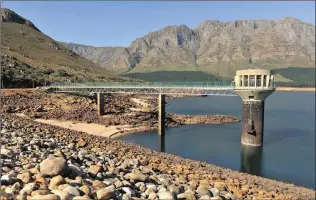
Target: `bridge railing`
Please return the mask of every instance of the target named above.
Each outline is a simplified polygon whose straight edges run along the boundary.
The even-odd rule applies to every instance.
[[[133,82],[94,82],[74,83],[64,82],[53,83],[49,86],[51,87],[86,87],[116,87],[128,86],[131,87],[233,87],[233,86],[232,82],[226,81],[203,82],[202,82],[203,81],[199,82],[147,82],[143,83]]]

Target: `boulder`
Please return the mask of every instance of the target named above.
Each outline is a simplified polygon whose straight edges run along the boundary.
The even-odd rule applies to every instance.
[[[47,159],[43,160],[40,164],[40,172],[47,175],[54,176],[59,175],[63,175],[65,172],[67,168],[66,161],[64,158],[60,157],[48,157]]]

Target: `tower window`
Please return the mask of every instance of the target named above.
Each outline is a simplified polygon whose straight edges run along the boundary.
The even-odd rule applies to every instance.
[[[248,87],[248,75],[244,75],[244,87]]]
[[[249,78],[249,86],[251,87],[255,87],[255,75],[250,75]]]
[[[241,74],[239,77],[239,87],[243,87],[242,82],[243,76]]]
[[[261,82],[262,78],[261,80],[261,75],[257,75],[256,80],[256,85],[257,87],[261,87]]]
[[[263,78],[263,87],[266,87],[266,75],[264,75]]]

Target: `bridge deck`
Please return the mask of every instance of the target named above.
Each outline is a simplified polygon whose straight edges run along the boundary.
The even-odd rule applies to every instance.
[[[51,88],[54,92],[73,93],[123,93],[146,94],[171,94],[194,95],[214,95],[233,96],[237,96],[233,89],[235,88],[228,84],[198,84],[194,83],[184,85],[176,84],[154,84],[142,83],[138,84],[116,83],[105,83],[77,84],[73,84],[53,84],[45,89]]]

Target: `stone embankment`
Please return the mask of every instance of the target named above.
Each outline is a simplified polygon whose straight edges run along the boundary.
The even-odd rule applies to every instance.
[[[9,114],[2,114],[1,146],[1,173],[1,199],[61,200],[106,199],[209,199],[217,200],[226,199],[315,199],[315,191],[313,190],[237,172],[201,162],[186,159],[169,154],[156,152],[131,143],[95,136],[58,127],[39,123],[32,120]]]

